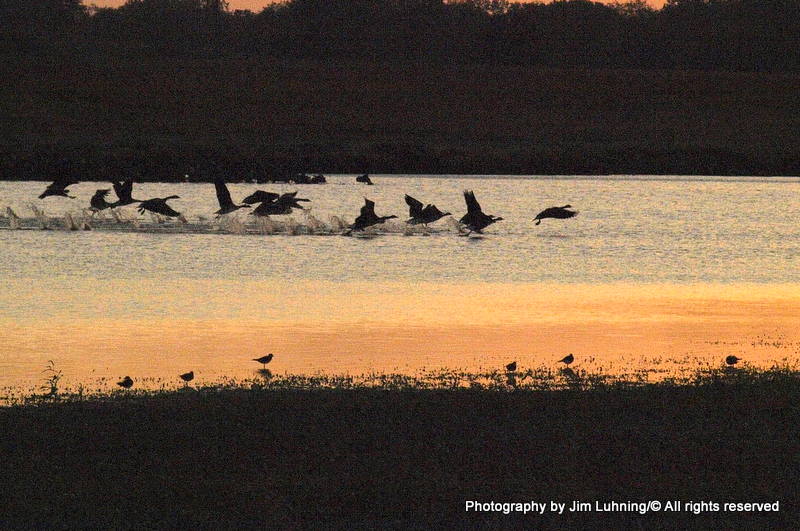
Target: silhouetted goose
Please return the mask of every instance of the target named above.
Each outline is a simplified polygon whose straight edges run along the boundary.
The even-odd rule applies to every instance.
[[[127,179],[127,180],[118,182],[116,181],[111,181],[115,192],[119,200],[112,206],[119,207],[141,202],[141,200],[132,199],[133,179]]]
[[[569,204],[561,207],[550,207],[540,212],[533,220],[536,221],[536,225],[540,224],[542,219],[548,218],[563,219],[571,218],[577,215],[577,211],[567,209],[573,208]]]
[[[363,183],[368,185],[372,185],[374,184],[370,179],[368,174],[363,174],[357,177],[356,178],[356,182],[361,183]]]
[[[311,200],[304,198],[296,198],[297,191],[283,194],[273,201],[269,202],[265,201],[253,210],[252,214],[257,216],[278,215],[286,215],[291,214],[292,209],[304,209],[298,202],[308,202]]]
[[[405,195],[405,200],[409,207],[409,211],[410,219],[405,222],[412,225],[419,224],[427,225],[451,214],[449,212],[443,213],[434,204],[429,204],[423,207],[423,203],[414,198],[409,195]]]
[[[111,208],[115,205],[112,203],[108,203],[105,198],[109,193],[111,189],[98,189],[92,197],[90,201],[90,205],[91,209],[95,212],[107,209],[107,208]]]
[[[274,201],[280,197],[280,195],[276,193],[259,190],[244,198],[242,202],[249,205],[266,202],[270,203]]]
[[[565,365],[569,365],[574,361],[574,357],[573,354],[569,354],[563,358],[558,362],[560,363],[564,363]]]
[[[741,359],[733,355],[730,355],[725,358],[726,365],[733,366],[737,364]]]
[[[250,208],[250,204],[235,205],[232,200],[229,191],[227,187],[222,179],[217,179],[214,181],[217,199],[220,206],[219,210],[214,213],[218,217],[233,212],[241,208]]]
[[[377,216],[374,211],[375,203],[365,197],[365,204],[360,211],[360,215],[356,218],[354,223],[345,234],[349,234],[355,231],[360,231],[370,226],[381,224],[390,219],[398,218],[394,215],[386,216]]]
[[[271,353],[269,354],[252,360],[260,363],[265,367],[273,358],[273,354]]]
[[[482,230],[493,223],[503,220],[503,218],[484,214],[472,191],[463,191],[468,212],[461,218],[460,222],[471,232],[481,233]]]
[[[39,199],[43,199],[50,196],[61,196],[70,198],[74,198],[76,197],[68,195],[68,191],[67,188],[72,185],[78,184],[78,181],[74,181],[66,177],[62,177],[55,180],[47,187],[43,193],[38,196]]]
[[[126,389],[127,389],[131,388],[134,384],[134,382],[129,376],[125,376],[121,381],[117,382],[117,385]]]
[[[138,208],[138,212],[142,214],[146,211],[148,211],[170,217],[179,217],[182,215],[170,207],[167,203],[168,200],[180,198],[176,195],[175,195],[164,198],[155,198],[146,200],[141,202]]]
[[[517,365],[516,361],[515,361],[506,365],[506,367],[507,371],[512,372],[516,371],[517,367]]]
[[[180,379],[187,383],[193,380],[194,379],[194,375],[193,371],[190,371],[190,372],[179,375]]]

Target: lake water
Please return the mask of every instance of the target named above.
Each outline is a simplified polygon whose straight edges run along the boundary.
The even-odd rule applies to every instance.
[[[0,182],[0,212],[11,206],[26,228],[37,226],[29,203],[43,208],[56,230],[8,230],[9,220],[0,219],[0,387],[36,385],[48,360],[54,360],[68,383],[104,386],[124,375],[170,381],[180,372],[195,370],[200,381],[249,376],[260,366],[249,359],[274,351],[273,372],[308,373],[413,372],[428,368],[494,368],[514,359],[526,367],[549,366],[570,351],[586,369],[620,370],[656,363],[719,363],[724,355],[737,353],[755,366],[798,359],[797,319],[800,308],[800,178],[622,177],[439,177],[375,175],[375,187],[356,184],[353,176],[332,176],[328,185],[229,185],[235,202],[259,188],[278,192],[295,190],[311,200],[311,221],[304,212],[292,215],[295,235],[286,234],[282,225],[255,227],[245,209],[236,216],[247,225],[216,226],[211,219],[217,208],[213,184],[137,183],[134,198],[181,196],[171,203],[190,223],[157,224],[143,215],[137,227],[98,220],[91,231],[61,231],[61,217],[84,207],[101,183],[82,183],[69,189],[79,199],[35,199],[47,183]],[[480,238],[461,237],[447,218],[433,225],[428,233],[404,234],[405,193],[459,217],[465,212],[462,190],[473,189],[485,212],[504,217]],[[401,219],[368,238],[333,235],[332,215],[352,222],[366,196],[375,201],[378,215],[396,214]],[[531,220],[542,208],[569,203],[581,213],[570,220],[546,220],[536,227]],[[124,215],[135,217],[135,208],[128,206]],[[308,224],[321,234],[305,234]]]

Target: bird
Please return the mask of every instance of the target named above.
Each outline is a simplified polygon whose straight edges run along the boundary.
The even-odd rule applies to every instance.
[[[117,385],[123,388],[127,389],[131,388],[134,384],[134,382],[129,376],[125,376],[121,381],[117,382]]]
[[[216,194],[220,209],[215,212],[216,217],[231,213],[241,208],[250,208],[250,204],[235,205],[232,200],[230,193],[226,185],[222,179],[215,179],[214,183],[216,190]]]
[[[356,218],[354,223],[345,234],[347,235],[355,231],[360,231],[367,227],[383,223],[387,220],[397,218],[395,215],[385,216],[377,216],[374,209],[375,203],[365,197],[365,204],[360,211],[360,215]]]
[[[728,355],[725,359],[726,364],[729,366],[733,366],[737,364],[741,359],[733,355]]]
[[[534,219],[536,225],[540,224],[542,219],[548,218],[563,219],[571,218],[577,215],[579,212],[572,210],[567,210],[573,207],[568,204],[561,207],[550,207],[540,212]]]
[[[142,202],[132,198],[133,182],[133,178],[122,181],[111,181],[113,187],[118,199],[113,205],[114,208]]]
[[[356,182],[361,183],[367,184],[368,185],[372,185],[374,184],[369,177],[369,175],[365,173],[356,177]]]
[[[559,363],[563,363],[566,365],[570,365],[574,360],[574,355],[570,353],[559,361]]]
[[[193,371],[190,371],[190,372],[182,374],[179,375],[180,379],[182,379],[187,384],[194,379],[194,375]]]
[[[39,199],[43,199],[50,196],[61,196],[71,198],[76,198],[73,196],[68,195],[68,191],[67,188],[72,185],[78,184],[78,182],[66,177],[60,177],[55,180],[49,185],[47,187],[43,193],[38,196]]]
[[[250,205],[258,203],[268,202],[272,202],[279,198],[280,194],[275,193],[271,192],[267,192],[262,190],[257,190],[257,191],[243,199],[242,202]]]
[[[506,365],[505,368],[508,370],[506,371],[512,372],[516,371],[517,367],[517,365],[516,361],[515,361]]]
[[[148,211],[170,217],[180,217],[181,213],[177,212],[168,205],[167,201],[171,199],[179,199],[178,195],[174,195],[164,198],[155,198],[146,200],[141,202],[138,208],[138,212],[142,214],[146,211]]]
[[[108,203],[105,198],[109,193],[111,189],[98,189],[92,197],[90,201],[90,206],[92,211],[95,212],[115,207],[113,203]]]
[[[423,224],[427,226],[428,223],[432,223],[446,216],[451,215],[449,212],[443,213],[434,204],[429,204],[423,207],[423,203],[414,198],[409,195],[405,195],[405,200],[409,207],[409,214],[411,218],[405,222],[412,225],[419,224]]]
[[[482,230],[493,223],[503,220],[503,218],[485,214],[482,210],[480,205],[476,199],[473,191],[464,190],[464,196],[468,211],[459,221],[471,232],[475,232],[480,234]]]
[[[264,367],[265,368],[268,363],[273,359],[273,355],[271,352],[270,354],[251,360],[261,363]]]
[[[253,215],[259,216],[278,215],[289,215],[294,208],[304,210],[304,209],[298,202],[309,202],[309,199],[296,197],[297,191],[283,194],[271,201],[264,201],[250,213]]]

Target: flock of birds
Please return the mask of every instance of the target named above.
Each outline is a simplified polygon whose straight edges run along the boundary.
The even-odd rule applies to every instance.
[[[130,376],[126,376],[116,383],[117,385],[125,389],[129,389],[133,387],[134,381]],[[271,353],[264,356],[251,360],[262,364],[264,368],[261,370],[266,370],[266,365],[272,361],[274,355]],[[186,385],[194,379],[194,371],[189,371],[178,376],[184,383]]]
[[[224,181],[219,179],[214,181],[219,208],[214,214],[218,218],[244,208],[252,208],[251,214],[256,216],[287,215],[294,209],[304,209],[300,202],[310,202],[309,198],[297,198],[298,191],[280,194],[259,190],[242,199],[242,204],[235,204]],[[108,195],[112,189],[97,189],[90,201],[90,210],[93,214],[101,211],[138,203],[138,210],[141,215],[147,211],[186,222],[182,214],[169,205],[167,201],[180,198],[176,195],[142,200],[133,198],[133,179],[122,181],[110,181],[118,201],[108,202]],[[474,233],[481,234],[485,228],[504,219],[498,216],[485,214],[473,191],[466,190],[464,194],[467,211],[460,219],[461,225],[467,229],[467,235]],[[426,226],[452,214],[442,211],[432,204],[426,204],[409,195],[405,195],[405,201],[409,208],[409,218],[406,224]],[[353,224],[348,226],[345,235],[384,223],[388,220],[398,218],[394,215],[378,216],[375,211],[375,202],[365,198],[365,202]],[[538,226],[544,218],[567,219],[576,216],[578,212],[568,205],[551,207],[539,212],[534,220]],[[75,197],[69,195],[68,187],[77,184],[73,179],[63,178],[54,180],[38,198],[43,199],[50,196]],[[355,178],[358,183],[373,184],[366,174]]]

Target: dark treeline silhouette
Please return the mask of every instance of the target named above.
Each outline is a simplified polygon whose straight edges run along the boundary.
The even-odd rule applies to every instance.
[[[248,57],[330,59],[344,58],[397,62],[427,60],[532,65],[560,67],[677,68],[764,71],[800,69],[800,0],[670,0],[664,8],[656,11],[640,0],[608,5],[582,0],[519,4],[500,0],[294,0],[270,6],[259,13],[229,9],[224,0],[130,0],[118,9],[87,7],[77,0],[4,0],[0,5],[3,46],[17,52],[35,53],[223,57]]]

